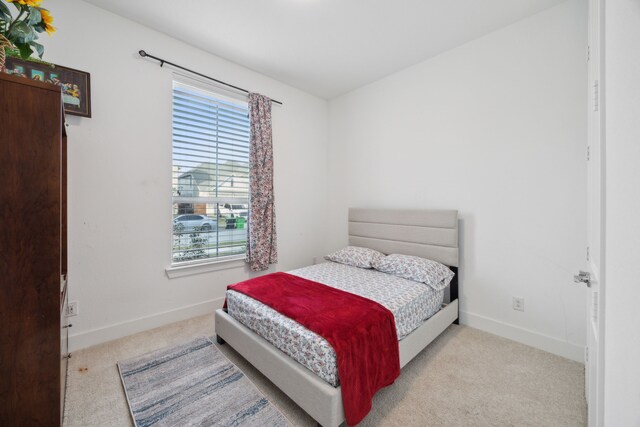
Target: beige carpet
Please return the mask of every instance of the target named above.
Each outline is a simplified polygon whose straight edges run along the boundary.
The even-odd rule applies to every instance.
[[[359,426],[586,426],[586,406],[584,398],[584,368],[581,364],[468,327],[453,325],[402,370],[402,374],[395,384],[379,392],[374,401],[374,409]],[[206,315],[127,337],[74,353],[70,360],[64,426],[128,426],[132,424],[115,362],[201,335],[214,335],[214,315]],[[225,344],[221,349],[296,426],[314,426],[316,422]]]

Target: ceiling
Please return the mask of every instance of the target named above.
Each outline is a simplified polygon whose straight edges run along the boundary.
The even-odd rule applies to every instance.
[[[312,94],[329,99],[369,83],[562,2],[563,0],[285,0],[187,0],[180,2],[173,0],[84,0],[214,54]]]

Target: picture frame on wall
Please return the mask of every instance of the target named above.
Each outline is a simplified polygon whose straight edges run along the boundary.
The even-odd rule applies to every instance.
[[[54,64],[24,60],[16,57],[7,56],[5,64],[6,73],[53,84],[61,87],[63,101],[65,114],[91,118],[91,98],[90,73]]]

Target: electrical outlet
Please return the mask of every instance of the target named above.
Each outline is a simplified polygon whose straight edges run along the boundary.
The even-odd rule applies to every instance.
[[[66,316],[69,317],[75,316],[79,314],[79,303],[76,301],[72,301],[68,303],[67,307]]]
[[[522,297],[513,297],[513,310],[520,311],[524,311],[524,298]]]

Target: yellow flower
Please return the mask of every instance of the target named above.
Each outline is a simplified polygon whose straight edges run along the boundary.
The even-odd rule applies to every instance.
[[[50,14],[46,9],[39,9],[41,14],[42,20],[44,23],[45,27],[45,31],[50,35],[54,33],[56,31],[55,27],[52,26],[53,18]]]
[[[42,0],[7,0],[8,2],[13,3],[17,2],[18,3],[22,5],[26,5],[32,7],[34,7],[39,6]]]

